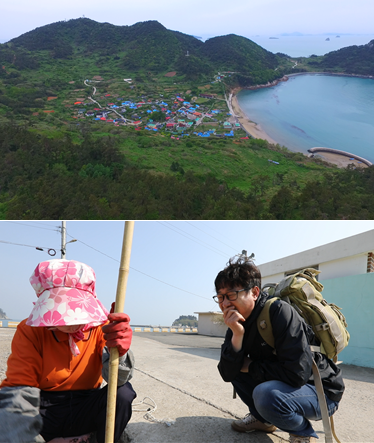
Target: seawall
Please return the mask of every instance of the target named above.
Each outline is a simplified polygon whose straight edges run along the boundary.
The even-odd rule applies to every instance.
[[[307,152],[314,153],[321,152],[325,152],[342,155],[347,157],[356,159],[356,160],[360,161],[368,166],[372,166],[372,163],[368,160],[364,158],[354,154],[346,152],[347,151],[338,150],[330,148],[318,147],[314,147],[316,148],[310,148]]]

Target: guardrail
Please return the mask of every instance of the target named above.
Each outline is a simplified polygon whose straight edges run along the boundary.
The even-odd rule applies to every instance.
[[[16,328],[19,323],[21,322],[17,321],[14,321],[5,319],[1,319],[3,320],[0,320],[0,327],[7,328],[7,327],[12,328]]]
[[[142,326],[132,326],[132,330],[135,332],[168,332],[179,333],[177,332],[184,333],[197,333],[199,328],[193,327],[189,327],[185,326],[181,327],[164,327]],[[15,321],[4,319],[0,320],[0,328],[16,328],[20,321]]]
[[[194,327],[159,327],[139,326],[133,326],[132,329],[135,332],[171,332],[176,333],[180,332],[187,333],[196,333],[198,332],[198,328]]]

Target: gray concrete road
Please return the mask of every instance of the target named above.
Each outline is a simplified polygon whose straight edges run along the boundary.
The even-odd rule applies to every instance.
[[[230,422],[237,417],[242,418],[248,411],[239,398],[233,400],[231,384],[223,382],[217,370],[221,344],[224,338],[210,337],[187,333],[134,333],[132,348],[136,360],[134,377],[132,383],[137,395],[134,404],[133,416],[128,426],[128,435],[133,443],[200,443],[280,443],[288,440],[288,435],[280,430],[271,435],[260,433],[242,434],[231,431]],[[346,390],[339,410],[335,415],[335,428],[341,443],[374,443],[374,369],[346,365],[342,365],[346,386]],[[0,379],[4,377],[6,360],[10,352],[10,343],[15,330],[0,328]],[[321,442],[324,442],[322,422],[313,423]]]

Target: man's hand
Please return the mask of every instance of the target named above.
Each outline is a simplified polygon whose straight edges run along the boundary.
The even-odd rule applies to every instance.
[[[243,323],[245,322],[245,318],[238,312],[234,306],[229,306],[222,309],[224,321],[227,326],[232,330],[233,336],[231,341],[233,348],[235,352],[239,352],[241,350],[243,341],[244,333],[244,328]]]
[[[119,352],[119,356],[126,354],[130,347],[132,338],[132,330],[129,323],[130,319],[128,315],[124,313],[113,313],[114,309],[114,303],[112,305],[111,313],[107,316],[110,323],[103,326],[102,329],[104,333],[104,338],[108,347],[110,348],[117,347]]]
[[[230,306],[226,308],[223,308],[223,316],[225,324],[232,330],[233,334],[238,335],[244,335],[244,328],[243,323],[245,322],[245,318],[238,312],[234,306]]]

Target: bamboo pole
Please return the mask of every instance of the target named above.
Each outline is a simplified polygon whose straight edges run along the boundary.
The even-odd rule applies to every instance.
[[[123,241],[117,288],[116,297],[115,308],[114,312],[117,313],[123,312],[124,308],[128,276],[134,226],[134,221],[126,221],[125,223]],[[115,419],[116,403],[117,389],[118,373],[119,357],[118,348],[110,348],[109,372],[107,405],[106,424],[105,443],[114,443],[114,435]]]

